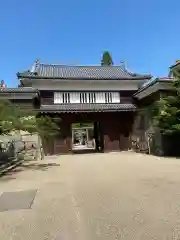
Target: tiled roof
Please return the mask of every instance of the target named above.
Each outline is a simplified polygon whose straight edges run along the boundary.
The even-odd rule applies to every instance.
[[[0,88],[0,94],[1,92],[10,93],[12,92],[17,93],[23,92],[26,93],[31,93],[38,92],[38,90],[30,87],[19,87],[17,88]]]
[[[137,107],[133,104],[60,104],[56,105],[42,105],[40,109],[41,112],[102,112],[119,111],[134,111],[136,108]]]
[[[149,87],[153,85],[158,82],[172,83],[173,82],[173,78],[171,77],[162,77],[158,78],[148,81],[141,86],[135,94],[132,95],[135,96],[141,92],[145,90]]]
[[[171,69],[179,65],[180,65],[180,60],[177,60],[174,64],[170,66],[170,70]]]
[[[32,71],[28,71],[20,73],[17,74],[18,77],[49,78],[70,79],[138,79],[151,78],[151,76],[149,75],[142,75],[131,73],[126,70],[125,70],[120,66],[76,66],[56,65],[42,64],[36,62],[32,69]]]
[[[156,84],[159,83],[164,83],[164,86],[167,86],[166,91],[167,89],[172,90],[173,86],[173,80],[175,80],[171,77],[162,77],[154,79],[152,81],[146,82],[148,83],[140,88],[139,89],[138,91],[133,94],[133,97],[137,97],[140,93],[145,91],[150,88],[154,85],[156,86],[155,91],[158,91],[163,89],[165,88],[163,88],[159,85]]]

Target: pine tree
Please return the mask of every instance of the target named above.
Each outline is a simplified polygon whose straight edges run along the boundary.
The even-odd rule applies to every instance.
[[[180,79],[179,74],[177,75],[175,71],[173,74],[175,79],[173,84],[174,90],[174,91],[171,96],[166,96],[161,98],[159,101],[155,102],[155,104],[153,110],[153,115],[154,125],[158,127],[160,130],[162,134],[167,135],[180,134]]]
[[[107,51],[105,51],[102,56],[101,65],[104,66],[112,66],[113,65],[113,61],[111,56],[109,52]]]

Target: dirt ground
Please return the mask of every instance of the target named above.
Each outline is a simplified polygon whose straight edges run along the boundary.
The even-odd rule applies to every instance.
[[[7,240],[84,240],[97,240],[101,239],[106,240],[122,239],[129,240],[176,240],[180,239],[180,159],[161,158],[152,156],[137,154],[130,152],[123,152],[119,153],[89,154],[47,157],[46,160],[38,162],[28,162],[23,166],[5,176],[0,179],[0,239]]]

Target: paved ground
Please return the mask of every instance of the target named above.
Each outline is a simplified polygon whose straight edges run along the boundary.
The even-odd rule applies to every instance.
[[[7,176],[0,179],[0,217],[0,239],[7,240],[47,240],[51,239],[60,240],[97,240],[101,239],[106,240],[122,239],[131,240],[176,240],[180,239],[180,160],[159,158],[131,153],[111,153],[107,154],[93,154],[55,157],[37,164],[31,162],[17,171]]]

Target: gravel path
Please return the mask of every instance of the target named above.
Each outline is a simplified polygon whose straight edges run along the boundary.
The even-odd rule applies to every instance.
[[[92,154],[58,156],[56,157],[47,157],[45,161],[37,162],[30,162],[8,175],[0,179],[0,223],[0,239],[7,240],[47,240],[97,240],[101,239],[106,240],[122,239],[129,240],[176,240],[180,239],[180,160],[174,159],[162,158],[128,152],[120,153]],[[3,208],[2,204],[6,204],[6,208]],[[10,202],[7,196],[13,200]]]

